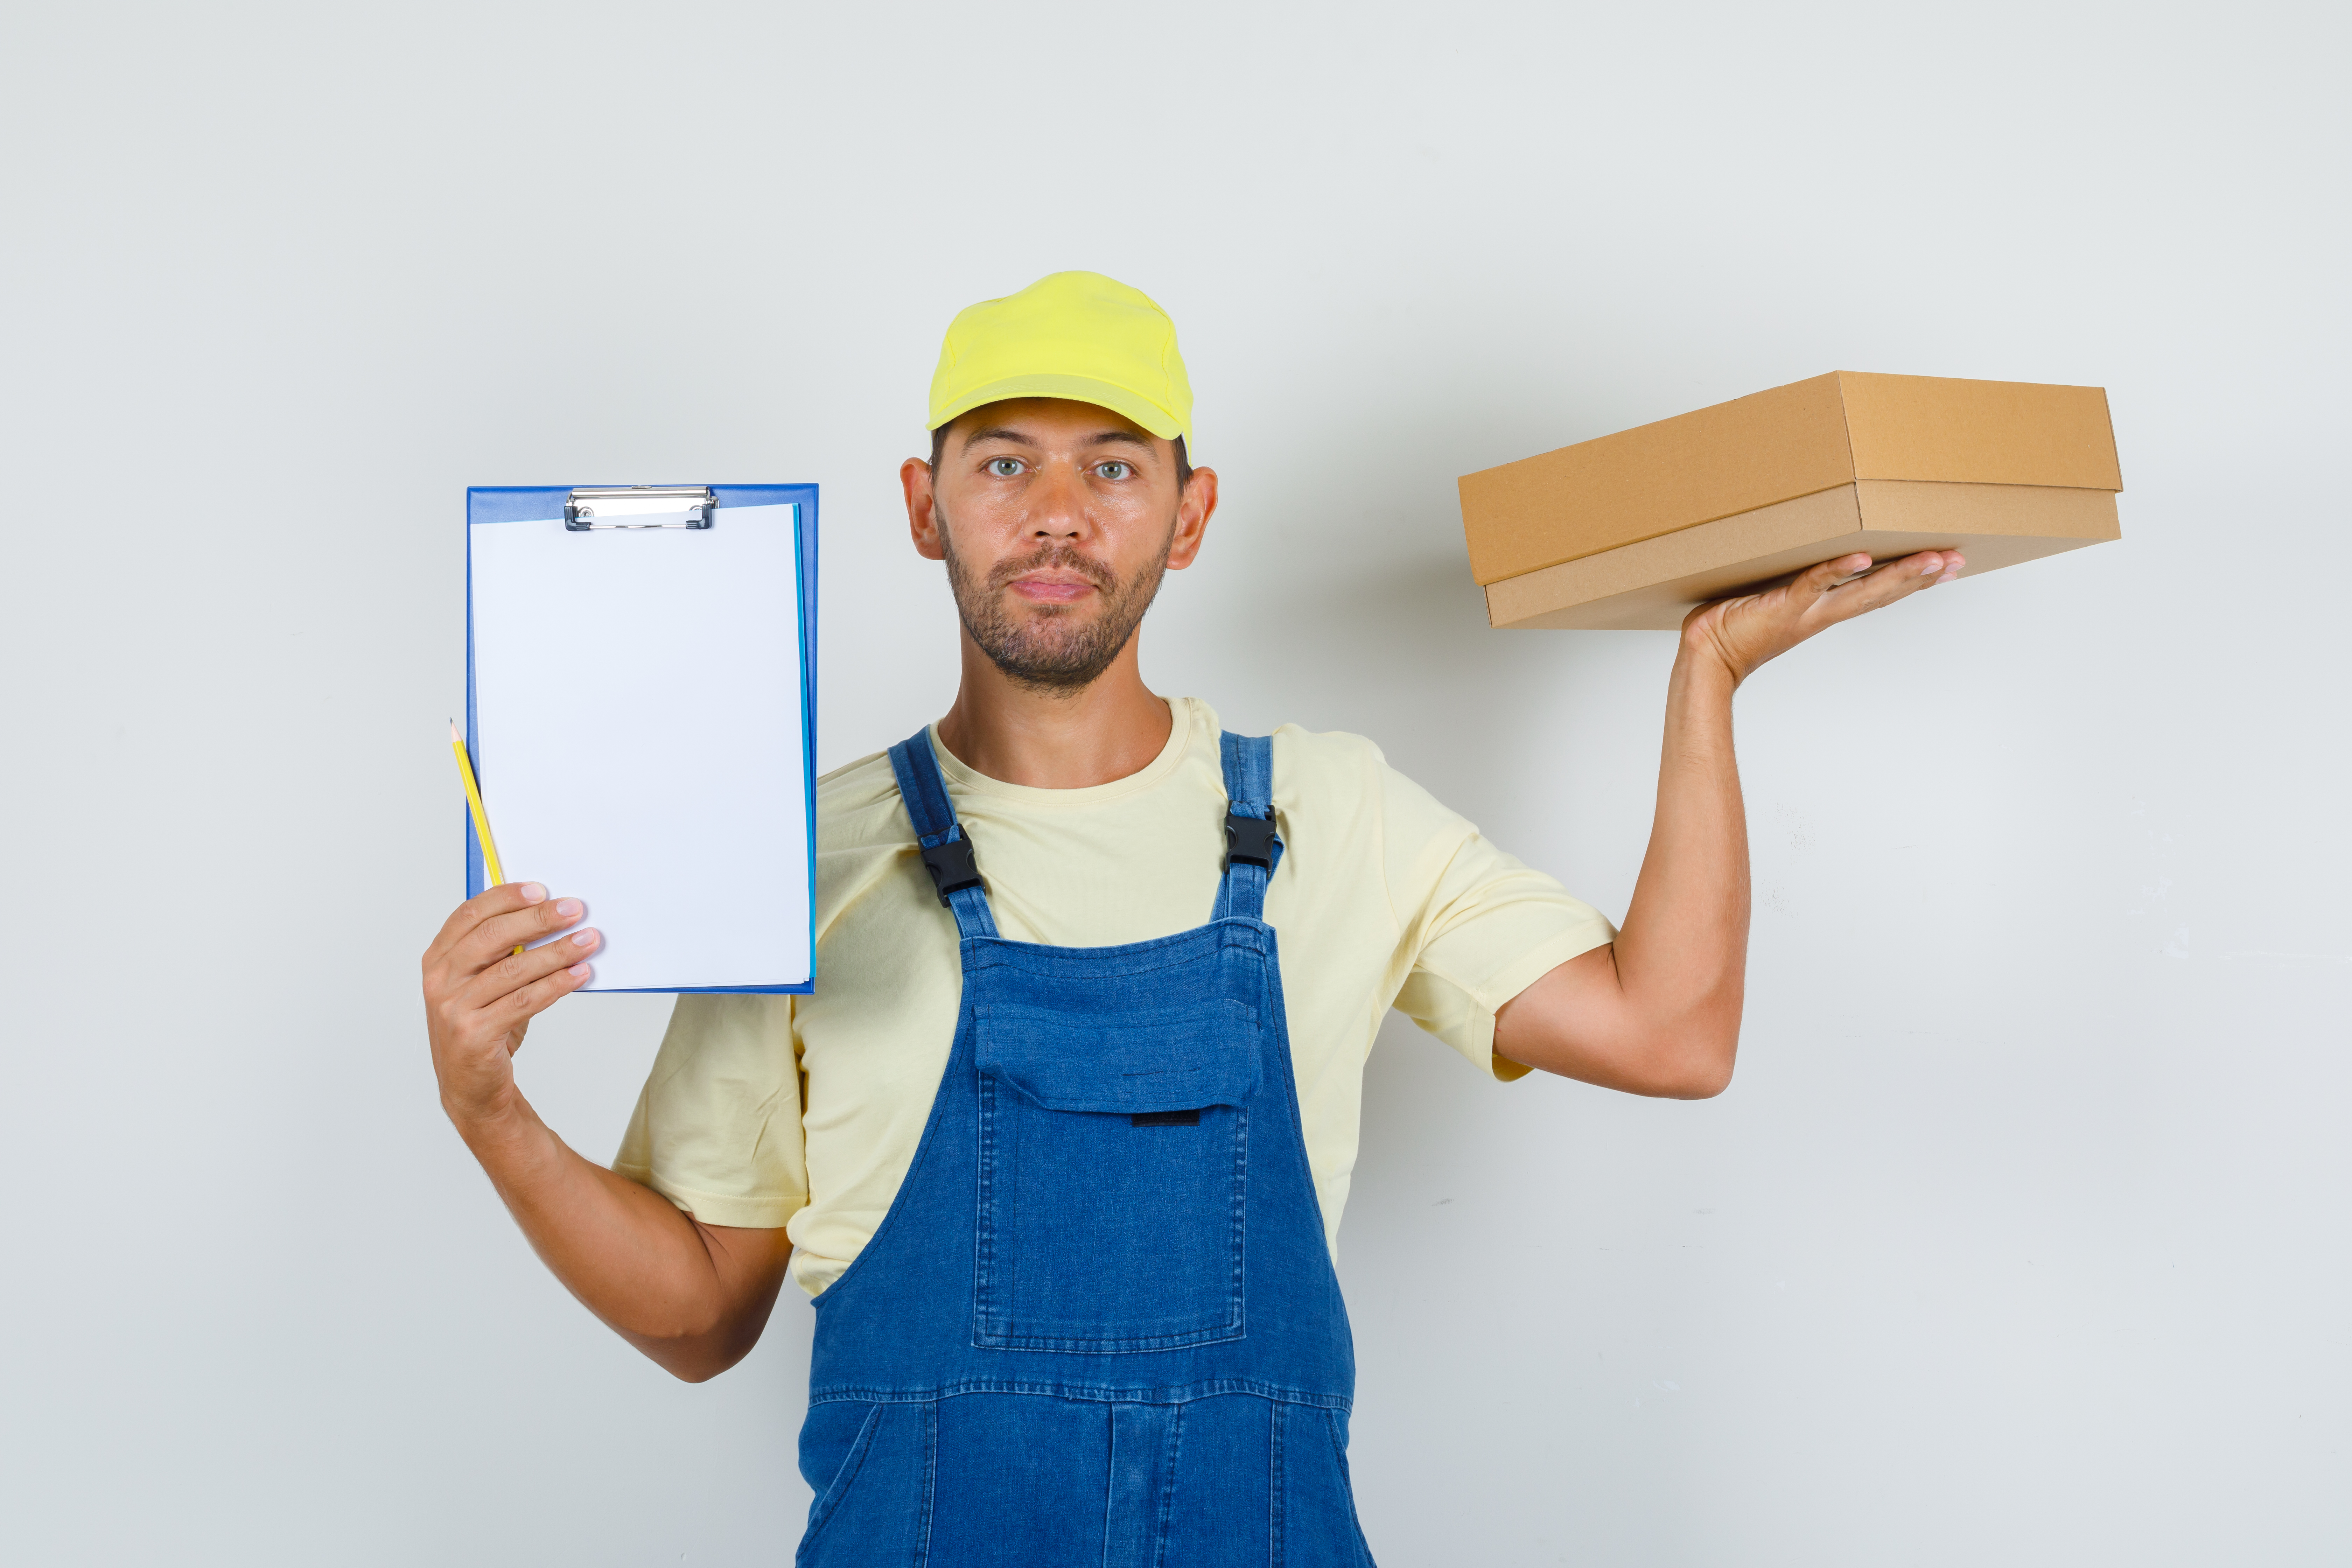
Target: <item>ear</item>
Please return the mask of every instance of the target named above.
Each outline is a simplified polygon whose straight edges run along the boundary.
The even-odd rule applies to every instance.
[[[944,560],[944,551],[940,533],[931,468],[924,459],[909,458],[903,462],[899,473],[905,498],[912,542],[919,555],[933,561]]]
[[[1218,477],[1213,468],[1194,468],[1181,495],[1177,522],[1167,562],[1168,569],[1180,570],[1191,565],[1201,549],[1206,527],[1218,503]]]

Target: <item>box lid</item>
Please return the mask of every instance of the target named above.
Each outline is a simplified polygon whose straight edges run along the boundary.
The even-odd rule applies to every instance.
[[[1855,479],[2028,485],[2118,491],[2123,489],[2105,391],[2093,387],[1838,372]]]

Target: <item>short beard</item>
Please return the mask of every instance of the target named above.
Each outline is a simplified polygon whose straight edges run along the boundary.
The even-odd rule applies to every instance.
[[[1173,542],[1173,526],[1153,562],[1124,583],[1104,564],[1067,545],[1050,544],[997,563],[984,584],[975,582],[954,551],[945,513],[934,505],[945,562],[961,622],[973,641],[1010,679],[1034,691],[1074,696],[1103,674],[1129,643],[1159,590]],[[1065,570],[1085,576],[1102,596],[1102,611],[1089,623],[1072,624],[1067,606],[1039,606],[1026,621],[1013,619],[1003,607],[1003,592],[1013,579],[1041,567]]]

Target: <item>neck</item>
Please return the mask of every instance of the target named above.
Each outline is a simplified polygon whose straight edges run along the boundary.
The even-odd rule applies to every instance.
[[[961,679],[955,703],[938,723],[939,739],[959,761],[990,778],[1029,787],[1061,789],[1091,787],[1130,776],[1150,763],[1166,745],[1173,722],[1171,707],[1143,685],[1133,637],[1109,668],[1088,686],[1072,690],[1041,690],[1009,679],[965,633],[961,638]]]

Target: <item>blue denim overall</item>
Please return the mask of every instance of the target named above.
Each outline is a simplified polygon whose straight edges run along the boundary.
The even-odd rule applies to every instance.
[[[1269,740],[1223,736],[1229,858],[1209,924],[1165,938],[1112,947],[1061,948],[1002,939],[925,731],[890,752],[904,800],[961,937],[962,997],[952,1048],[919,1148],[889,1213],[851,1268],[817,1299],[810,1400],[799,1463],[816,1497],[798,1556],[804,1568],[1370,1568],[1354,1513],[1344,1447],[1353,1382],[1352,1344],[1307,1160],[1292,1077],[1274,931],[1260,915],[1276,862]]]

